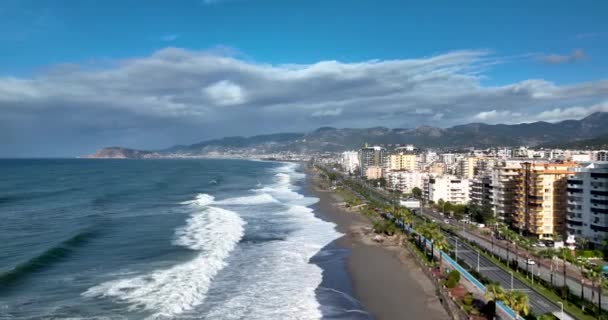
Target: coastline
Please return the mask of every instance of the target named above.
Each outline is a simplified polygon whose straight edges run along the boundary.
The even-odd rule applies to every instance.
[[[307,170],[306,186],[307,192],[320,199],[315,206],[315,214],[322,219],[336,224],[336,230],[344,235],[326,247],[332,250],[345,250],[343,270],[350,282],[350,288],[354,297],[360,302],[367,313],[356,318],[391,319],[449,319],[448,315],[435,294],[435,289],[432,283],[415,263],[409,253],[399,245],[400,240],[396,239],[380,244],[371,240],[371,229],[372,225],[368,218],[357,212],[350,211],[338,205],[341,201],[338,195],[331,191],[319,188],[319,179],[314,172]],[[332,280],[325,278],[336,277],[333,273],[326,274],[324,269],[324,280],[321,286]]]

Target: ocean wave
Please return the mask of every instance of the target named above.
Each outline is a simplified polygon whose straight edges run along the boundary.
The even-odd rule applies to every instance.
[[[226,266],[226,259],[243,236],[245,222],[235,212],[207,205],[213,203],[213,197],[202,193],[196,199],[184,204],[195,205],[199,207],[197,211],[191,215],[184,226],[176,230],[174,244],[199,251],[198,255],[192,260],[174,266],[168,269],[158,270],[134,277],[109,281],[89,289],[82,294],[87,297],[108,297],[130,305],[129,309],[133,311],[147,311],[151,313],[151,318],[171,318],[182,313],[193,309],[204,301],[211,282],[214,276]]]
[[[253,240],[257,236],[270,241],[253,241],[242,248],[234,258],[238,261],[256,261],[252,264],[243,263],[240,268],[230,268],[230,274],[225,274],[221,284],[222,288],[233,288],[203,313],[205,319],[303,319],[310,320],[322,318],[321,306],[317,298],[315,291],[322,282],[322,269],[310,261],[322,248],[341,235],[336,231],[333,224],[317,218],[312,208],[306,207],[319,199],[306,197],[294,190],[293,182],[302,177],[294,172],[298,165],[289,163],[273,170],[275,181],[271,184],[254,191],[270,194],[284,205],[282,211],[273,213],[271,219],[280,219],[283,228],[289,226],[290,231],[277,238],[260,230],[254,233]]]
[[[270,241],[241,250],[242,258],[256,262],[246,267],[232,270],[233,274],[221,285],[230,286],[237,286],[226,297],[216,304],[205,313],[204,319],[303,319],[310,320],[322,318],[321,306],[317,299],[315,291],[322,281],[322,271],[317,265],[310,263],[310,259],[329,243],[341,235],[334,230],[334,225],[316,218],[312,209],[303,206],[292,205],[285,212],[292,224],[300,226],[284,238],[278,241]]]
[[[271,195],[267,193],[261,193],[254,195],[234,198],[230,198],[214,202],[217,204],[230,205],[253,205],[271,203],[275,203],[280,202]]]
[[[39,255],[19,265],[7,272],[0,274],[0,285],[7,286],[12,284],[31,274],[42,270],[51,266],[56,263],[68,258],[76,249],[84,245],[98,235],[98,231],[91,229],[82,231],[43,252]]]

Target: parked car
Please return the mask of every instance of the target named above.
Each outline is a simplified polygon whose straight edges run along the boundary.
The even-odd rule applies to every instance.
[[[526,264],[530,265],[534,265],[536,264],[535,261],[528,258],[527,260],[526,258]]]

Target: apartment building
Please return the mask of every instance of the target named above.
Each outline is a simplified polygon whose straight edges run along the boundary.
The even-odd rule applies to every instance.
[[[425,177],[423,181],[423,195],[427,201],[432,201],[436,203],[441,199],[448,202],[456,204],[467,204],[469,201],[469,180],[450,175],[447,175],[439,177]]]
[[[492,179],[491,175],[479,175],[470,180],[470,188],[469,192],[470,204],[480,207],[493,207],[493,190]]]
[[[412,171],[416,171],[418,167],[417,164],[417,156],[412,153],[399,153],[397,154],[392,154],[388,156],[389,161],[388,162],[388,168],[393,171],[400,171],[405,170]]]
[[[567,176],[572,173],[570,168],[575,167],[577,163],[522,162],[516,178],[516,191],[514,199],[515,211],[512,217],[512,225],[522,233],[542,239],[553,239],[555,234],[565,235],[566,226],[567,199],[566,194]]]
[[[411,193],[413,188],[417,187],[422,190],[423,186],[423,182],[424,178],[428,176],[428,174],[416,171],[394,171],[386,174],[387,184],[389,189],[406,193]]]
[[[477,169],[480,162],[482,162],[482,158],[476,157],[464,157],[466,158],[459,159],[457,165],[457,175],[462,178],[467,179],[473,179],[477,173]]]
[[[379,146],[368,147],[367,145],[359,150],[359,161],[360,173],[362,176],[366,176],[366,171],[368,167],[373,166],[381,167],[385,165],[385,160],[386,150]]]
[[[368,179],[371,180],[379,179],[383,177],[384,175],[385,168],[381,166],[367,166],[366,169],[364,176]]]
[[[512,226],[512,218],[515,213],[515,205],[514,201],[516,192],[517,179],[521,166],[519,161],[502,161],[493,168],[490,173],[492,189],[492,198],[493,210],[497,219],[506,223]]]
[[[604,240],[608,240],[608,162],[591,162],[582,167],[574,168],[574,172],[568,177],[567,184],[567,233],[578,238],[582,238],[589,242],[594,247],[598,247],[602,245]]]
[[[354,151],[346,151],[341,154],[341,165],[345,172],[351,173],[355,173],[356,171],[359,167],[359,156],[358,152]]]
[[[597,151],[593,151],[592,154],[593,161],[608,161],[608,151],[604,150],[599,150]]]

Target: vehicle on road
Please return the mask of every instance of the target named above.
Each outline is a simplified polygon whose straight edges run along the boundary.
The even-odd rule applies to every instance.
[[[535,265],[536,263],[535,261],[528,258],[527,260],[526,258],[526,264],[531,265]]]

